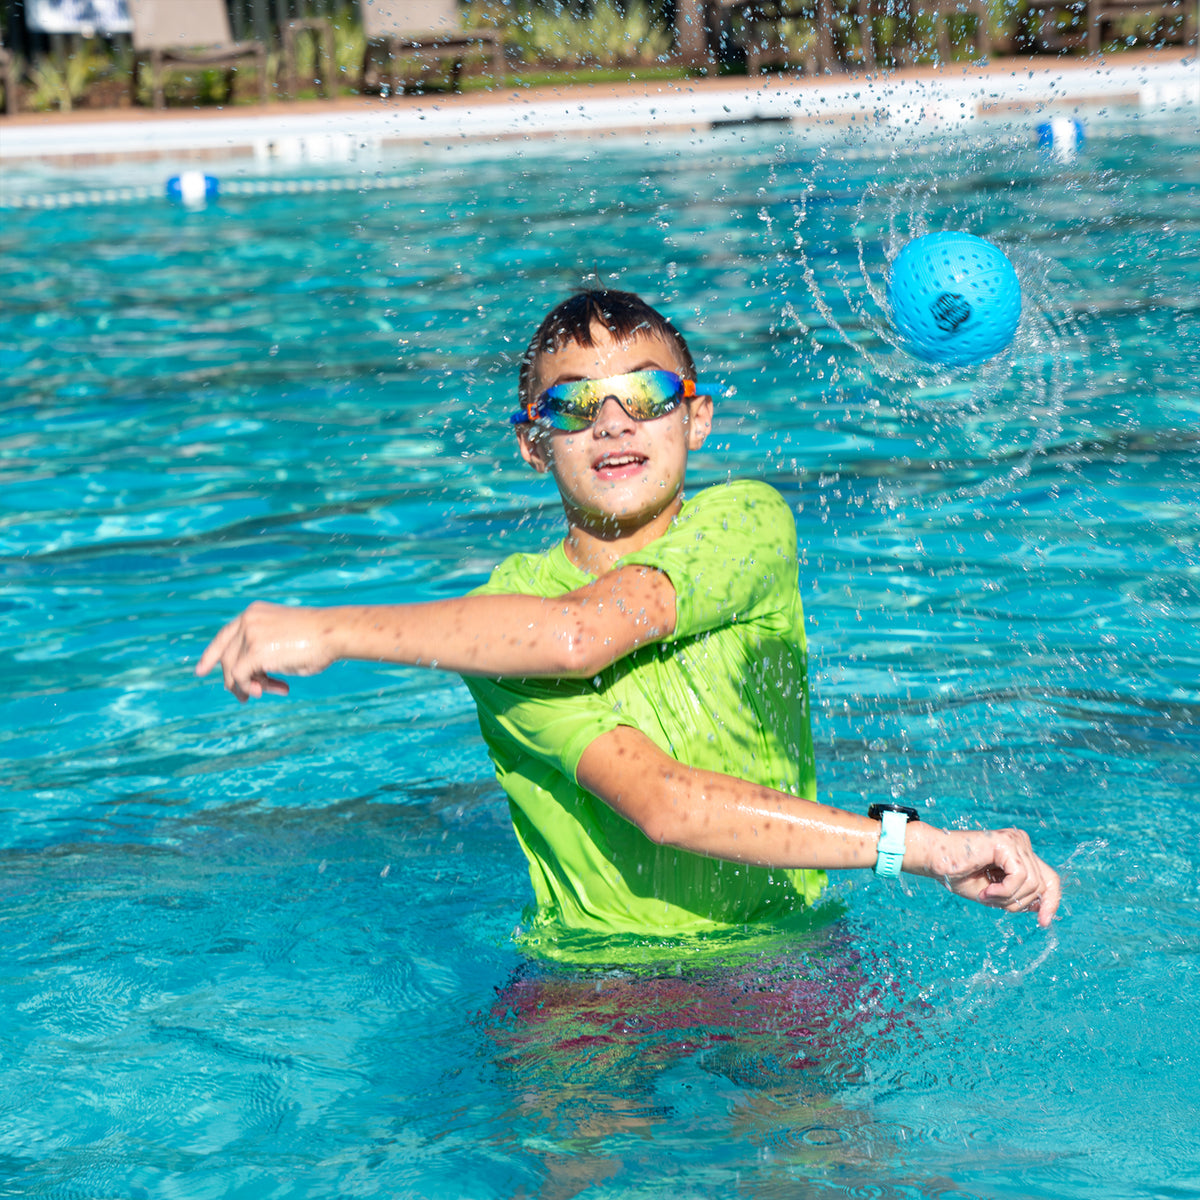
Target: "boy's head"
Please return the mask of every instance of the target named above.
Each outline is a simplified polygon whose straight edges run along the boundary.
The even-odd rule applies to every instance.
[[[527,407],[545,386],[547,359],[568,346],[593,347],[598,331],[606,331],[612,340],[624,343],[644,337],[662,342],[674,356],[676,371],[682,378],[696,380],[696,369],[692,356],[682,336],[669,320],[632,292],[606,289],[581,290],[549,312],[536,330],[521,361],[519,377],[519,398],[522,407]]]
[[[539,326],[522,361],[520,379],[522,412],[514,415],[522,457],[538,471],[552,474],[576,535],[586,529],[603,539],[627,535],[656,536],[679,508],[689,451],[701,448],[712,425],[712,399],[695,388],[695,363],[681,335],[668,320],[631,292],[598,290],[581,292],[556,307]],[[554,395],[555,418],[534,418],[540,397]],[[604,387],[589,390],[588,382],[603,381]]]

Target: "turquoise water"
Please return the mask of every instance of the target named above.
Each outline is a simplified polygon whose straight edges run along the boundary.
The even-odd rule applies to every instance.
[[[952,141],[835,140],[823,147],[777,127],[641,144],[601,141],[384,163],[397,186],[358,194],[235,197],[198,212],[156,201],[3,214],[0,328],[0,653],[9,687],[1,708],[0,1195],[57,1197],[1199,1197],[1200,741],[1200,132],[1187,109],[1171,121],[1092,121],[1078,162],[1040,158],[1030,129],[990,127]],[[1022,824],[1066,880],[1063,913],[1051,931],[960,903],[935,887],[846,876],[833,889],[846,915],[753,974],[667,970],[662,980],[579,979],[526,965],[511,938],[531,890],[463,688],[453,677],[350,664],[294,684],[291,698],[241,706],[191,669],[212,632],[253,597],[320,604],[444,597],[481,582],[497,557],[556,537],[555,496],[518,462],[506,427],[517,357],[539,313],[593,272],[655,298],[686,330],[705,374],[730,384],[693,482],[752,475],[774,482],[797,512],[816,696],[815,729],[824,797],[854,809],[898,795],[945,824]],[[983,367],[939,375],[893,346],[882,301],[887,262],[914,233],[961,227],[1002,243],[1024,279],[1026,312],[1010,355]],[[76,178],[43,173],[26,186],[54,189]]]

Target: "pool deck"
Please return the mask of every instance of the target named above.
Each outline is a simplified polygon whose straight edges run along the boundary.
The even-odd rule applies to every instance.
[[[357,148],[410,147],[415,151],[491,143],[511,149],[513,141],[568,135],[640,135],[766,122],[787,122],[819,133],[822,125],[886,125],[903,134],[919,125],[923,133],[983,118],[1043,113],[1053,116],[1108,108],[1187,109],[1187,120],[1200,119],[1200,62],[1193,50],[1178,52],[1129,52],[1108,58],[1006,58],[987,64],[817,77],[778,75],[499,90],[461,95],[360,97],[221,108],[158,111],[133,109],[57,114],[22,114],[0,118],[0,160],[10,164],[38,162],[66,167],[133,161],[225,159],[252,156],[260,161],[315,162],[353,158]]]

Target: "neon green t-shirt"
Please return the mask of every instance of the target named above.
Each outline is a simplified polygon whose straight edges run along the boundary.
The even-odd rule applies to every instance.
[[[477,705],[480,725],[530,868],[538,906],[530,939],[552,953],[568,931],[669,938],[727,930],[797,910],[814,901],[826,881],[822,871],[759,868],[710,858],[651,842],[638,828],[576,783],[578,759],[595,738],[621,725],[633,726],[686,766],[721,772],[814,800],[815,766],[809,719],[806,646],[798,587],[795,521],[782,496],[762,482],[737,482],[709,488],[687,502],[666,534],[616,564],[654,567],[669,576],[676,593],[676,629],[668,639],[641,648],[590,679],[466,679]],[[544,554],[517,554],[502,562],[478,594],[562,595],[594,579],[570,562],[561,543]]]

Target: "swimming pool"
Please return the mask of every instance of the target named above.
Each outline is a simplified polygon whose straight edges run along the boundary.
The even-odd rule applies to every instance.
[[[781,127],[734,129],[675,140],[590,142],[385,162],[386,190],[239,197],[193,212],[157,200],[4,215],[1,645],[9,688],[2,710],[4,1023],[0,1027],[0,1174],[6,1194],[38,1196],[698,1196],[1179,1197],[1200,1195],[1197,971],[1199,966],[1200,536],[1200,136],[1192,107],[1168,121],[1094,120],[1076,162],[1041,157],[1029,127],[984,126],[946,141],[843,135],[822,144]],[[834,933],[792,945],[767,973],[805,998],[783,1017],[734,1013],[741,982],[680,972],[646,984],[530,974],[511,938],[531,893],[464,689],[455,679],[348,664],[294,686],[291,698],[242,707],[190,670],[209,635],[253,596],[321,604],[457,594],[482,580],[499,556],[553,539],[558,519],[549,487],[518,464],[505,426],[517,356],[537,315],[591,272],[656,297],[687,332],[705,373],[731,386],[693,479],[758,476],[780,488],[797,514],[816,697],[815,730],[824,797],[849,808],[900,795],[946,824],[1023,824],[1067,880],[1063,915],[1051,932],[962,905],[934,888],[839,879]],[[1009,361],[947,375],[914,364],[892,345],[877,297],[888,259],[914,232],[965,227],[1009,247],[1026,283],[1026,314]],[[521,1016],[531,986],[545,1019]]]

